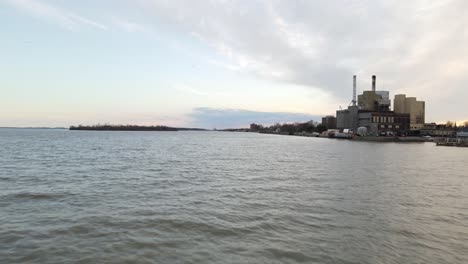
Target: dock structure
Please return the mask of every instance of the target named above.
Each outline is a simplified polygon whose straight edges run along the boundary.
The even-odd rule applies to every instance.
[[[436,145],[439,146],[449,146],[464,147],[468,147],[468,133],[464,132],[460,132],[459,134],[458,132],[456,137],[451,137],[441,138],[436,141]]]

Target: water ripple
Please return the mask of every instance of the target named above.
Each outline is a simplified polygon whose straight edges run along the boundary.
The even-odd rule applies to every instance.
[[[127,132],[85,132],[38,130],[0,130],[0,263],[271,263],[468,263],[468,191],[466,187],[466,166],[468,159],[465,149],[434,148],[432,144],[380,144],[309,138],[263,135],[251,133],[187,132],[149,133]]]

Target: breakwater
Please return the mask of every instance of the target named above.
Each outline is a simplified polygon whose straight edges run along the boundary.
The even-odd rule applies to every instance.
[[[278,132],[260,132],[258,133],[267,134],[280,135],[291,136],[312,137],[333,139],[334,138],[339,139],[343,139],[359,141],[380,142],[409,142],[407,143],[414,142],[432,142],[434,138],[416,137],[405,137],[383,136],[354,136],[345,138],[341,138],[330,136],[315,133],[297,132],[293,133],[283,132],[284,133]]]

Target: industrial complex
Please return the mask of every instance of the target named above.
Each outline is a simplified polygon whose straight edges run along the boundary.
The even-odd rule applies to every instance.
[[[378,91],[376,88],[376,75],[372,76],[372,85],[371,90],[363,91],[361,95],[356,96],[356,74],[353,77],[353,97],[351,103],[347,109],[341,109],[336,111],[336,129],[352,134],[358,134],[362,136],[402,135],[408,135],[414,130],[419,130],[424,128],[425,104],[423,101],[417,101],[415,97],[406,97],[406,95],[400,94],[395,96],[393,110],[391,107],[391,100],[389,95],[389,91]]]
[[[274,134],[314,137],[339,138],[366,141],[391,142],[418,142],[433,141],[442,146],[468,146],[468,123],[464,123],[464,127],[457,127],[456,123],[447,122],[447,124],[426,123],[425,110],[425,102],[419,100],[415,97],[408,97],[404,94],[394,95],[393,106],[389,91],[377,90],[377,78],[373,74],[371,89],[362,91],[361,95],[357,95],[356,75],[353,75],[353,94],[351,102],[345,110],[341,108],[336,111],[336,116],[330,115],[324,116],[320,124],[312,121],[301,123],[289,123],[277,124],[267,127],[253,123],[249,129],[236,129],[227,131],[245,131]]]

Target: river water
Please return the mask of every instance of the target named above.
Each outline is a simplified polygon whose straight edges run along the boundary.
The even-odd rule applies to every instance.
[[[0,263],[468,263],[468,148],[437,147],[431,143],[374,143],[249,133],[207,132],[95,132],[89,131],[0,129]]]

